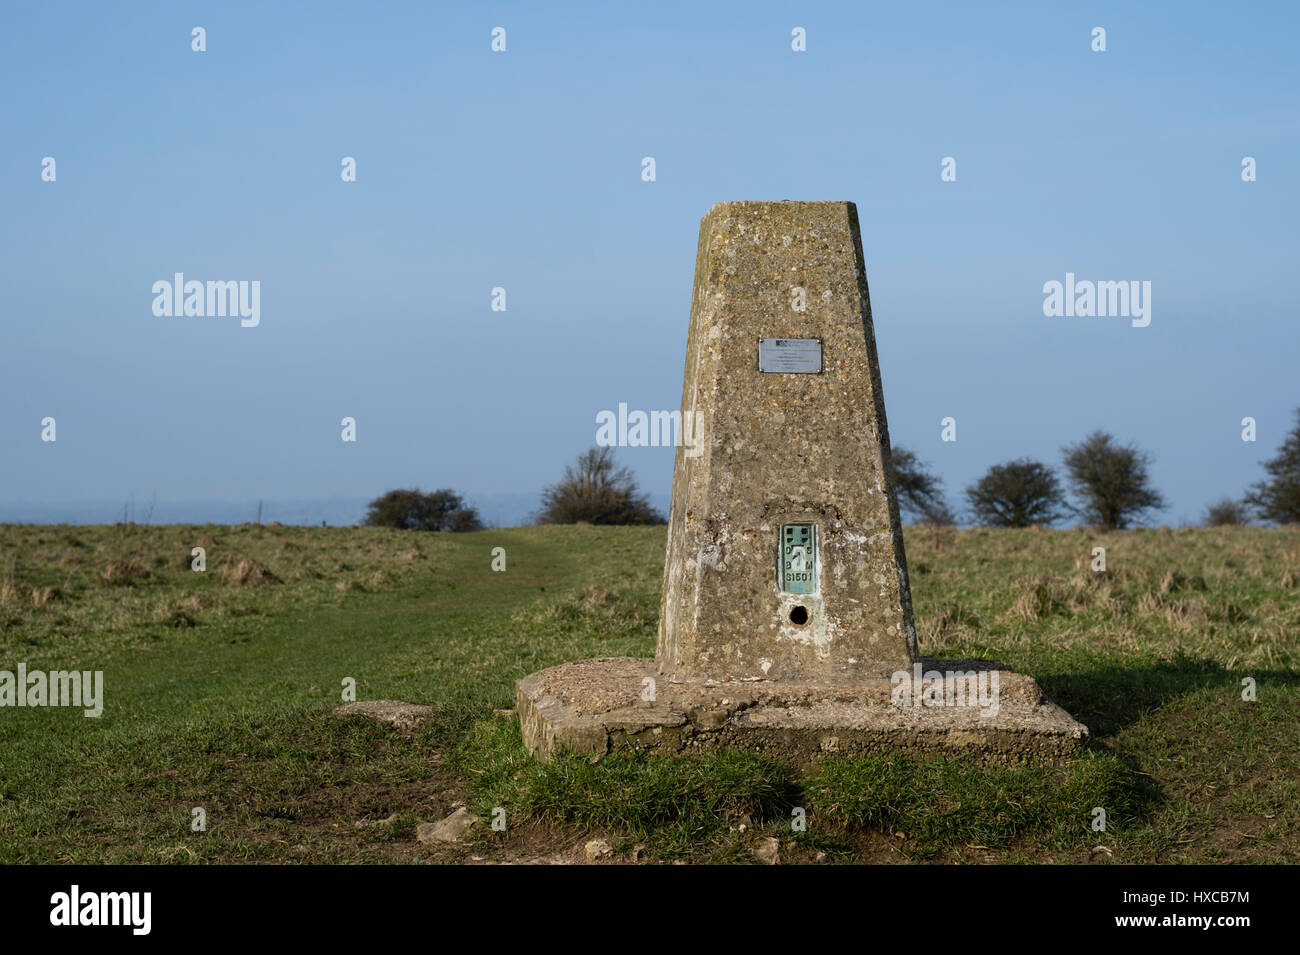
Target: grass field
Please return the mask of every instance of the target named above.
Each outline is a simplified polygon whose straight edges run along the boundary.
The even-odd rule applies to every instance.
[[[0,668],[103,670],[106,704],[100,719],[62,708],[0,708],[0,863],[384,862],[577,859],[588,838],[605,837],[625,860],[638,844],[647,860],[748,861],[758,839],[776,836],[789,861],[1300,862],[1300,529],[1141,530],[1122,533],[908,529],[906,538],[921,649],[928,655],[993,657],[1036,677],[1049,695],[1092,729],[1093,741],[1077,760],[1052,770],[977,769],[956,761],[919,764],[897,759],[835,760],[803,780],[750,753],[727,752],[700,759],[565,759],[543,766],[525,756],[510,708],[514,679],[554,663],[594,656],[653,654],[665,529],[546,526],[441,536],[358,528],[0,525]],[[433,705],[436,717],[414,734],[331,714],[349,677],[360,699],[396,699]],[[420,845],[413,831],[463,803],[488,820],[497,806],[506,810],[507,832],[482,831],[467,848]],[[208,552],[204,573],[187,566],[194,545]],[[1106,573],[1088,569],[1095,546],[1106,547]],[[506,572],[491,571],[492,548],[506,548]],[[1107,810],[1107,831],[1091,830],[1094,806]],[[807,832],[790,831],[795,808],[806,812]],[[206,832],[190,829],[195,807],[206,812]],[[1246,676],[1256,681],[1256,700],[1241,698]]]

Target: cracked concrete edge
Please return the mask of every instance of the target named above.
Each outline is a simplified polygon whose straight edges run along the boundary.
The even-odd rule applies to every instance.
[[[662,702],[645,707],[622,707],[603,712],[584,712],[547,691],[571,663],[522,678],[516,685],[516,705],[526,748],[545,761],[562,751],[585,754],[597,759],[613,751],[627,750],[666,755],[699,752],[725,747],[750,748],[805,771],[827,756],[898,752],[922,759],[962,756],[978,763],[993,765],[1055,764],[1077,753],[1089,736],[1088,729],[1038,691],[1035,698],[1000,704],[998,716],[990,719],[949,707],[896,707],[853,701],[820,700],[806,706],[786,707],[762,701],[730,700],[730,706],[704,706],[710,693],[720,700],[735,696],[738,686],[694,687],[693,705],[682,707]],[[579,662],[586,667],[603,664],[613,668],[636,664],[650,667],[654,662],[618,658]],[[1032,678],[1016,675],[1034,686]]]

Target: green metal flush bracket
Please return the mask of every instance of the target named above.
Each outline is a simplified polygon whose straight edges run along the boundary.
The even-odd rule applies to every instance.
[[[813,521],[781,524],[779,542],[779,571],[780,589],[785,592],[799,594],[812,594],[818,591],[817,525]]]

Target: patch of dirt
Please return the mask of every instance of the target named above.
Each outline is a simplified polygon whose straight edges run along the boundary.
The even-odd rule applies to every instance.
[[[1223,814],[1214,829],[1200,837],[1198,847],[1202,852],[1215,852],[1215,864],[1234,864],[1279,861],[1274,847],[1287,842],[1280,831],[1286,826],[1281,820],[1243,814]]]

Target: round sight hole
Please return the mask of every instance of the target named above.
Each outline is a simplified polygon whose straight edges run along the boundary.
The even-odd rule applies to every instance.
[[[807,610],[804,606],[796,606],[790,610],[789,617],[790,621],[795,624],[801,626],[807,623],[809,618],[809,614]]]

